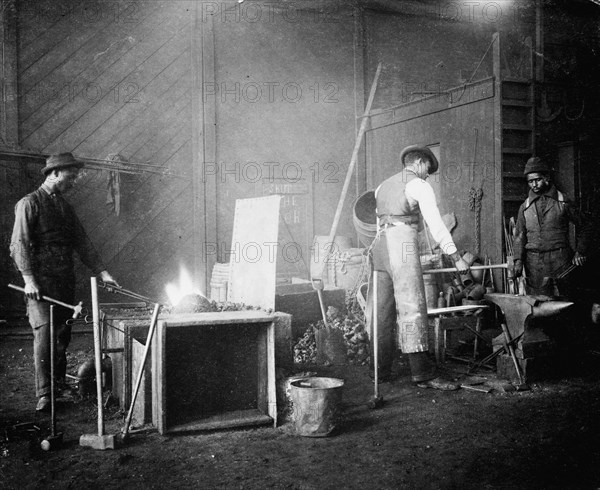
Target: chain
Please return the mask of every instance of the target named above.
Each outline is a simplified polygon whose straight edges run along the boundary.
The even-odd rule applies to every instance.
[[[468,203],[471,210],[475,212],[475,228],[476,248],[476,252],[478,256],[481,252],[481,214],[483,191],[481,188],[476,189],[471,187],[469,191],[469,198]]]

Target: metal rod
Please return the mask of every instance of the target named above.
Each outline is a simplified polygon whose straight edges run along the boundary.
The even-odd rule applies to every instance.
[[[373,274],[373,346],[374,380],[374,395],[376,400],[379,396],[378,377],[379,358],[378,360],[379,353],[378,336],[379,325],[378,324],[378,303],[377,305],[378,297],[378,271],[374,269]]]
[[[51,387],[51,436],[55,436],[56,430],[55,396],[55,348],[55,335],[54,312],[54,305],[50,305],[50,365]]]
[[[145,173],[151,173],[161,175],[165,175],[182,179],[189,179],[185,176],[171,173],[169,169],[162,171],[153,169],[165,168],[160,165],[154,164],[135,162],[122,162],[128,167],[120,167],[114,163],[120,160],[114,161],[82,157],[76,157],[77,160],[83,162],[87,168],[95,170],[113,170],[122,173],[138,174]],[[9,156],[31,158],[40,161],[45,161],[49,155],[26,151],[4,149],[0,147],[0,155]]]
[[[102,437],[104,434],[103,407],[102,386],[101,346],[99,315],[99,306],[98,297],[97,278],[94,276],[90,277],[91,283],[92,309],[93,319],[94,341],[95,361],[97,396],[97,417],[98,435]]]
[[[501,268],[508,269],[508,263],[503,263],[501,264],[495,264],[475,266],[472,266],[468,269],[473,270],[499,269]],[[450,268],[432,269],[423,270],[423,274],[451,273],[457,272],[457,269],[453,267]]]
[[[126,296],[132,297],[132,298],[141,300],[147,303],[157,303],[162,305],[162,303],[134,292],[126,289],[120,286],[104,283],[106,282],[99,282],[99,287],[105,289],[109,292],[113,292],[122,294]]]
[[[473,311],[481,309],[485,309],[489,308],[488,305],[482,304],[480,305],[463,305],[447,307],[430,309],[427,312],[429,316],[451,313],[469,311]]]
[[[133,414],[135,404],[139,390],[148,355],[150,350],[153,337],[158,318],[159,312],[161,305],[156,302],[154,309],[148,333],[145,347],[141,364],[138,371],[134,391],[123,431],[123,437],[126,438],[128,434]]]
[[[517,375],[519,380],[519,384],[523,385],[524,383],[519,363],[516,356],[510,335],[509,331],[506,324],[502,322],[501,326],[505,340],[504,345],[513,361]]]
[[[71,305],[47,296],[43,295],[40,298],[46,301],[51,302],[64,307],[74,310],[77,316],[81,313],[82,307],[81,301],[78,306]],[[21,287],[17,286],[13,284],[8,284],[8,287],[21,292],[25,293],[25,289]]]

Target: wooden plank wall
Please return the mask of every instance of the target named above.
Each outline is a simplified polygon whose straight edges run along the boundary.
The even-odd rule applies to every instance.
[[[20,133],[22,147],[44,153],[71,151],[77,156],[101,159],[118,153],[130,161],[157,164],[185,177],[178,178],[155,175],[123,175],[121,189],[122,209],[119,217],[106,205],[108,173],[88,170],[78,185],[68,196],[111,272],[123,286],[145,295],[163,297],[165,283],[178,279],[180,263],[193,270],[192,230],[191,67],[191,30],[194,6],[189,2],[150,2],[86,1],[68,0],[57,4],[48,0],[24,5],[19,14]],[[79,289],[83,295],[90,275],[84,266],[79,265]],[[113,302],[127,299],[112,297]]]
[[[457,224],[453,237],[459,249],[465,249],[474,253],[476,249],[476,217],[469,205],[470,188],[483,190],[480,225],[481,254],[487,254],[494,260],[499,261],[501,251],[495,238],[495,230],[501,226],[494,199],[496,188],[500,183],[494,156],[494,98],[493,81],[489,81],[450,94],[457,100],[461,96],[461,103],[448,104],[447,96],[434,97],[397,109],[394,113],[397,120],[385,125],[383,115],[373,118],[374,129],[368,133],[368,166],[372,173],[372,181],[377,184],[400,170],[398,156],[403,147],[409,144],[440,145],[440,170],[429,179],[436,192],[441,213],[455,213]]]

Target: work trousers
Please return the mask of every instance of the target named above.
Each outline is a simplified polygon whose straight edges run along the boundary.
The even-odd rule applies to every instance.
[[[400,223],[383,229],[375,239],[372,248],[372,270],[371,279],[373,279],[373,271],[377,271],[377,306],[373,302],[373,281],[370,282],[366,313],[369,330],[372,339],[373,310],[377,308],[378,324],[379,371],[383,374],[389,373],[397,347],[407,354],[428,351],[428,333],[427,310],[424,285],[419,254],[417,229],[416,225]]]
[[[33,329],[33,349],[35,373],[35,382],[36,396],[39,397],[50,394],[51,379],[50,332],[50,325],[47,323]],[[67,315],[56,314],[56,309],[62,308],[58,306],[55,310],[54,320],[56,341],[55,354],[55,381],[59,383],[63,383],[65,379],[67,366],[66,351],[71,339],[71,326],[65,323],[67,319],[71,317],[67,309]]]
[[[569,248],[566,247],[550,251],[542,252],[537,252],[530,250],[526,250],[524,266],[527,277],[528,294],[553,296],[555,292],[554,287],[555,283],[552,279],[561,273],[564,269],[570,265],[574,252]],[[545,278],[549,278],[548,280],[544,281]]]
[[[36,396],[38,397],[50,394],[51,375],[50,354],[50,303],[27,298],[27,309],[28,319],[32,329],[34,340],[33,344]],[[72,317],[73,311],[65,307],[54,305],[54,323],[56,340],[55,381],[64,382],[67,364],[66,351],[71,339],[71,326],[66,323]],[[73,287],[74,281],[70,278],[54,278],[40,277],[39,281],[43,294],[69,304],[73,304]]]

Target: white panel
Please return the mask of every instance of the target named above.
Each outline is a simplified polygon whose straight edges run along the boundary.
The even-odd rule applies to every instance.
[[[265,197],[236,200],[234,223],[231,250],[228,301],[237,303],[274,309],[275,297],[277,245],[278,235],[280,201],[281,195],[274,195]]]

